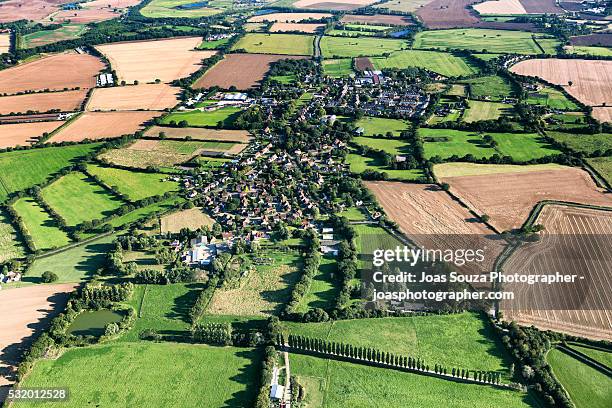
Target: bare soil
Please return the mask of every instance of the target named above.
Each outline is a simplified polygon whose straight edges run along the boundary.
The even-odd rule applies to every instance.
[[[141,129],[144,123],[159,115],[159,112],[151,111],[132,111],[130,112],[86,112],[74,121],[54,135],[48,142],[76,141],[77,142],[87,139],[92,140],[119,137],[126,134],[132,134]]]
[[[0,97],[0,114],[21,113],[25,113],[30,110],[34,112],[47,112],[54,109],[58,109],[63,112],[66,112],[78,110],[86,97],[87,90],[78,90],[62,92],[57,92],[17,95],[4,97]]]
[[[38,137],[42,136],[44,132],[49,133],[61,126],[65,122],[59,121],[54,121],[50,122],[36,122],[28,123],[6,124],[0,125],[0,148],[23,146],[27,146],[36,141]]]
[[[346,14],[340,21],[343,23],[361,23],[372,24],[395,25],[402,26],[413,25],[414,23],[409,16],[391,15],[376,14],[374,15],[358,15]]]

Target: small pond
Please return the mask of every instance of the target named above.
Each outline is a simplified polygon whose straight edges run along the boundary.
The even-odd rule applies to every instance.
[[[103,335],[107,324],[112,323],[118,323],[123,319],[124,315],[120,313],[105,309],[101,310],[95,311],[87,311],[80,313],[69,327],[66,333],[81,336],[94,336],[99,337]]]

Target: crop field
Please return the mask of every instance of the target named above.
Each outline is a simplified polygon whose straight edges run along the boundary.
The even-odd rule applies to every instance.
[[[202,37],[182,37],[176,38],[147,41],[126,42],[101,45],[95,47],[108,58],[120,81],[131,83],[135,81],[144,82],[151,82],[157,79],[163,82],[168,82],[188,76],[200,68],[201,61],[214,55],[216,51],[205,50],[197,51],[196,49],[202,41]],[[165,58],[158,58],[161,54]]]
[[[100,219],[111,214],[121,206],[122,202],[113,196],[103,188],[95,183],[82,173],[69,173],[46,187],[42,191],[42,196],[46,203],[66,220],[67,226],[73,226],[78,225],[85,221],[90,221],[96,219]],[[74,198],[78,197],[88,204],[85,206],[75,205]]]
[[[563,386],[568,393],[570,398],[577,408],[607,408],[612,398],[612,379],[600,372],[558,349],[554,348],[548,352],[546,359],[552,368],[554,375]]]
[[[512,110],[512,105],[492,102],[486,102],[474,100],[468,100],[468,109],[465,110],[462,120],[467,123],[485,120],[495,120]]]
[[[374,66],[377,70],[381,70],[385,68],[394,68],[403,69],[409,67],[414,67],[423,68],[447,77],[451,77],[471,75],[477,73],[478,69],[470,64],[462,58],[453,55],[448,53],[435,52],[431,51],[406,50],[391,53],[389,57],[370,58]]]
[[[323,70],[325,75],[335,78],[347,77],[354,73],[352,66],[352,59],[327,59],[322,61]]]
[[[612,184],[612,157],[600,157],[598,158],[592,158],[586,160],[602,177],[604,177],[609,184]]]
[[[265,316],[279,313],[289,299],[294,284],[298,281],[301,274],[301,259],[298,253],[292,252],[287,253],[267,251],[259,256],[273,259],[272,265],[259,265],[246,276],[241,278],[240,287],[233,289],[217,289],[209,305],[207,312],[214,315],[256,316]]]
[[[594,107],[592,113],[593,118],[601,122],[612,122],[612,107]]]
[[[73,90],[75,91],[57,92],[19,95],[0,97],[0,114],[19,113],[25,113],[29,111],[36,112],[47,112],[54,109],[58,109],[63,112],[74,111],[79,109],[87,94],[87,90]]]
[[[78,158],[85,156],[95,150],[100,144],[85,144],[81,145],[58,147],[54,147],[8,152],[0,154],[0,201],[4,200],[8,194],[18,191],[26,189],[43,182],[55,173],[64,168],[74,164]]]
[[[3,263],[8,260],[23,257],[25,253],[21,243],[18,239],[17,233],[8,215],[4,210],[0,210],[0,263]]]
[[[477,158],[483,158],[491,156],[497,152],[484,141],[483,135],[476,132],[472,132],[448,129],[433,129],[421,128],[418,132],[420,136],[424,139],[424,149],[426,158],[430,158],[438,156],[444,159],[454,156],[462,157],[468,154],[470,154]]]
[[[511,95],[512,89],[509,83],[499,76],[486,76],[467,80],[460,82],[463,84],[468,85],[470,97],[476,99],[485,99],[493,101],[500,101]]]
[[[300,32],[308,34],[312,34],[325,27],[326,26],[322,24],[312,23],[286,23],[278,22],[273,24],[269,31],[269,32],[273,33],[294,32]]]
[[[407,16],[391,15],[384,14],[364,15],[359,15],[347,14],[339,21],[342,23],[359,23],[370,24],[393,25],[402,26],[413,25],[414,23],[411,18]]]
[[[573,151],[585,153],[587,155],[591,155],[596,152],[604,152],[607,150],[612,149],[612,134],[606,133],[592,134],[579,134],[547,131],[547,135],[551,137],[557,142],[562,144]]]
[[[314,51],[314,37],[310,35],[286,34],[276,34],[248,33],[239,40],[232,48],[234,50],[243,50],[248,53],[261,54],[303,55],[308,56],[312,55]]]
[[[66,53],[56,54],[0,71],[0,88],[3,93],[12,94],[29,90],[61,90],[78,87],[85,89],[94,87],[96,83],[95,76],[105,67],[98,58],[88,54],[79,54],[71,52]]]
[[[103,406],[128,406],[134,404],[140,406],[171,406],[178,401],[185,407],[248,406],[252,404],[256,394],[255,380],[259,369],[258,354],[253,349],[186,344],[162,343],[115,343],[105,344],[67,350],[59,359],[39,361],[24,383],[25,387],[51,387],[60,383],[71,389],[70,399],[62,404],[68,407],[82,407],[94,403]],[[128,393],[116,393],[127,384],[138,384]],[[55,406],[51,403],[36,404],[41,406]],[[14,406],[31,406],[26,403]],[[113,375],[108,375],[108,370],[112,370]],[[184,395],[191,395],[185,400]]]
[[[303,13],[273,13],[260,15],[256,15],[251,17],[246,21],[251,22],[262,22],[266,21],[271,22],[282,22],[286,23],[297,22],[301,22],[305,20],[314,19],[319,19],[328,18],[332,17],[332,14],[326,13],[308,12]]]
[[[392,11],[407,12],[413,12],[417,10],[421,7],[433,1],[434,0],[390,0],[383,3],[377,4],[372,7],[376,8],[387,9]]]
[[[511,157],[516,161],[527,161],[553,155],[561,154],[561,152],[548,143],[544,138],[536,133],[523,134],[517,133],[491,133],[492,138],[498,143],[496,148],[502,155]]]
[[[60,229],[50,215],[31,198],[20,198],[13,204],[13,208],[21,217],[27,231],[32,238],[35,248],[40,250],[60,247],[68,244],[70,240],[66,233]]]
[[[0,371],[6,372],[18,365],[22,354],[31,342],[33,334],[48,327],[51,318],[57,315],[64,308],[67,301],[67,294],[73,290],[74,285],[68,284],[57,284],[53,285],[41,285],[9,289],[3,289],[0,295],[0,310],[12,310],[0,320],[0,348],[3,352],[0,362]],[[0,379],[0,387],[11,384],[10,380],[3,375]]]
[[[94,140],[119,137],[128,134],[132,134],[143,128],[145,124],[155,117],[161,114],[155,111],[132,111],[116,112],[112,112],[85,112],[73,121],[55,133],[48,141],[49,143],[60,142],[80,142],[86,140]]]
[[[190,4],[199,4],[190,0],[153,0],[141,10],[141,14],[146,17],[153,18],[195,18],[211,16],[223,12],[223,8],[209,7],[189,7]]]
[[[105,111],[116,110],[120,111],[129,110],[162,110],[174,107],[179,101],[178,97],[180,92],[179,88],[174,87],[164,84],[141,84],[143,85],[103,88],[99,88],[95,89],[90,98],[87,105],[87,110],[92,111]]]
[[[320,42],[322,54],[325,58],[337,58],[367,56],[376,56],[408,48],[408,43],[403,40],[380,38],[354,38],[334,37],[324,36]]]
[[[553,109],[568,111],[574,111],[580,109],[573,101],[568,98],[560,91],[551,87],[543,87],[543,88],[534,93],[530,93],[526,101],[529,104],[534,104],[547,106]]]
[[[6,124],[0,125],[0,148],[14,147],[19,146],[28,146],[38,141],[45,133],[49,133],[61,126],[65,122],[59,121],[53,121],[51,122],[40,122],[24,123]]]
[[[80,37],[88,28],[82,24],[66,24],[55,30],[43,30],[30,33],[21,36],[21,41],[18,48],[25,48],[27,49],[50,44],[62,41],[75,39]]]
[[[304,58],[299,56],[285,55],[255,54],[229,54],[224,56],[224,59],[206,71],[206,73],[193,84],[194,89],[203,88],[209,88],[215,86],[225,89],[235,86],[238,90],[244,90],[256,87],[265,76],[269,70],[271,64],[277,61],[285,59],[293,59]],[[247,66],[248,70],[244,71]]]
[[[103,266],[106,260],[106,253],[113,249],[112,241],[115,239],[115,235],[109,235],[89,242],[46,257],[35,259],[27,271],[23,279],[25,282],[40,283],[42,274],[46,271],[52,271],[57,274],[59,283],[76,283],[88,280]]]
[[[332,1],[318,0],[300,0],[296,1],[290,0],[293,7],[301,9],[323,10],[344,11],[352,10],[369,5],[375,2],[374,0],[336,0]]]
[[[385,135],[389,132],[391,132],[393,136],[400,136],[401,132],[409,129],[409,124],[402,120],[374,117],[367,117],[367,116],[355,122],[355,127],[360,127],[364,129],[363,135],[366,136]]]
[[[571,59],[552,59],[532,59],[520,62],[512,67],[511,71],[521,75],[539,77],[553,84],[562,85],[567,92],[586,105],[600,105],[604,103],[612,104],[612,61]]]
[[[284,323],[284,330],[288,333],[331,341],[349,343],[356,346],[370,347],[402,355],[423,358],[428,365],[441,364],[452,367],[457,366],[472,370],[496,371],[508,379],[510,360],[504,351],[502,344],[497,341],[495,333],[485,320],[475,313],[462,313],[458,314],[384,318],[357,320],[341,320],[330,322],[301,324],[289,322]],[[464,350],[459,354],[455,350]]]
[[[191,230],[196,230],[201,227],[205,226],[212,227],[214,220],[204,213],[202,209],[196,207],[167,215],[161,218],[161,232],[164,233],[169,232],[178,233],[183,228],[188,228]]]
[[[177,128],[154,126],[145,131],[144,135],[150,137],[160,137],[160,133],[163,133],[165,138],[172,139],[186,139],[193,140],[234,142],[239,143],[248,143],[251,138],[250,132],[243,130],[220,130],[201,128]]]
[[[450,184],[452,192],[457,196],[474,211],[479,214],[487,214],[490,218],[490,223],[502,231],[518,228],[524,223],[533,207],[542,200],[555,200],[605,206],[612,206],[612,198],[597,187],[587,172],[577,168],[561,166],[553,169],[543,170],[539,167],[533,168],[529,166],[507,166],[507,172],[492,174],[440,177],[441,181]],[[523,167],[517,172],[512,169],[515,167]],[[531,168],[534,171],[524,171]]]
[[[435,29],[439,29],[471,26],[477,24],[478,20],[466,7],[476,1],[474,0],[432,0],[416,11],[416,15],[421,19],[428,28]]]
[[[469,29],[456,29],[432,31],[424,31],[417,34],[413,45],[414,48],[432,48],[447,49],[452,48],[472,50],[487,53],[507,53],[530,54],[541,54],[543,51],[533,38],[531,33],[520,31],[481,29],[467,28]],[[549,41],[544,41],[548,49],[550,46]],[[559,43],[553,41],[554,46]]]
[[[137,172],[109,167],[105,167],[94,165],[87,165],[87,172],[98,176],[107,186],[116,186],[119,191],[128,197],[130,201],[137,201],[155,195],[162,195],[168,192],[178,191],[178,186],[177,182],[166,180],[167,176],[163,174]]]
[[[382,161],[372,158],[353,153],[349,153],[346,158],[346,162],[350,167],[350,171],[356,174],[360,174],[367,170],[376,171],[382,173],[386,173],[389,179],[408,181],[420,181],[424,176],[422,169],[402,170],[395,170],[387,168]]]

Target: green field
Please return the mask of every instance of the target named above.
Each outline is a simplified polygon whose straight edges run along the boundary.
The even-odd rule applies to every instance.
[[[574,111],[580,109],[575,103],[568,98],[559,90],[549,87],[544,87],[536,93],[530,93],[525,103],[547,106],[553,109],[559,110]]]
[[[387,173],[389,179],[408,181],[420,181],[424,175],[423,171],[420,169],[406,170],[397,170],[389,169],[381,162],[375,159],[352,153],[349,153],[346,158],[346,162],[350,167],[350,171],[356,174],[360,174],[367,170],[376,171],[382,173]]]
[[[339,288],[339,282],[332,277],[335,273],[337,278],[337,268],[335,259],[331,257],[322,256],[320,266],[318,272],[313,278],[310,287],[308,291],[301,301],[297,309],[298,312],[307,312],[309,309],[316,308],[330,309],[334,307]]]
[[[546,358],[552,369],[555,376],[567,392],[577,408],[608,408],[612,399],[612,379],[598,371],[557,349],[552,349],[548,353]]]
[[[114,228],[118,228],[138,220],[144,217],[148,217],[154,214],[164,213],[177,208],[181,204],[185,202],[185,199],[181,197],[173,197],[165,200],[143,207],[124,215],[114,218],[107,223]]]
[[[181,9],[176,7],[197,3],[197,1],[191,0],[153,0],[139,11],[143,16],[151,18],[196,18],[209,16],[221,13],[224,10],[220,8],[215,8],[216,3],[222,3],[217,1],[206,2],[211,7],[198,7],[190,9]]]
[[[407,42],[402,40],[379,38],[369,38],[365,37],[359,38],[333,37],[324,36],[320,43],[322,54],[325,58],[340,58],[366,56],[377,56],[408,48]]]
[[[360,137],[356,137],[351,140],[360,145],[367,146],[373,149],[382,150],[392,155],[404,155],[410,153],[411,149],[409,144],[405,140],[387,139],[380,138]]]
[[[179,154],[191,155],[201,149],[205,150],[224,151],[231,149],[236,143],[212,141],[193,141],[161,140],[159,143],[159,149],[166,151]]]
[[[462,120],[468,123],[477,121],[488,120],[495,120],[512,110],[512,105],[493,102],[488,102],[473,100],[468,100],[468,109],[466,109],[463,115]]]
[[[604,157],[592,158],[586,160],[602,177],[604,177],[609,184],[612,185],[612,156],[608,157]]]
[[[561,154],[561,152],[553,147],[541,136],[536,133],[525,134],[509,133],[489,133],[498,144],[497,149],[501,155],[511,156],[515,161],[527,161],[552,155]]]
[[[115,212],[123,203],[102,187],[95,183],[82,173],[73,172],[62,177],[42,190],[42,196],[45,202],[63,218],[64,218],[68,226],[73,226],[78,225],[85,221],[89,221],[103,218]],[[75,201],[75,197],[79,200],[87,205],[80,205]]]
[[[497,152],[483,141],[483,136],[475,132],[471,132],[447,129],[434,129],[420,128],[419,135],[423,138],[439,138],[443,137],[449,139],[444,141],[430,141],[424,140],[425,157],[429,159],[435,156],[446,159],[454,155],[461,157],[470,154],[477,158],[485,158],[491,156]]]
[[[466,29],[458,29],[423,31],[418,33],[415,37],[413,48],[418,49],[427,49],[431,48],[446,49],[463,49],[472,50],[484,53],[505,53],[528,54],[540,54],[543,52],[532,37],[532,33],[520,31],[485,29],[477,29],[470,28]],[[554,53],[553,47],[560,43],[556,40],[552,39],[543,39],[540,44],[546,53]],[[538,38],[544,38],[540,34]]]
[[[396,119],[392,119],[375,117],[368,117],[366,116],[354,123],[356,128],[363,128],[363,136],[385,135],[389,132],[391,132],[393,136],[400,136],[401,132],[409,129],[410,125],[404,121]]]
[[[37,31],[20,36],[19,48],[31,48],[45,45],[61,41],[72,40],[80,37],[87,30],[87,26],[83,24],[66,24],[55,30],[43,30]]]
[[[377,32],[389,30],[391,28],[390,26],[369,24],[347,23],[349,24],[344,24],[343,27],[349,30],[362,31],[375,31]]]
[[[314,36],[309,35],[287,34],[276,34],[248,33],[239,40],[231,49],[236,50],[243,49],[248,53],[278,54],[289,55],[312,55],[314,51]]]
[[[572,54],[585,55],[595,56],[612,57],[612,48],[607,47],[591,46],[568,46],[564,48],[568,54]]]
[[[2,209],[0,209],[0,264],[8,260],[23,257],[25,253],[20,241],[17,238],[17,233],[10,220],[8,214]]]
[[[512,89],[509,83],[499,76],[486,76],[463,81],[460,83],[468,85],[468,93],[471,98],[488,100],[493,101],[499,101],[511,95]]]
[[[586,114],[582,112],[565,112],[561,113],[554,113],[547,118],[554,123],[548,124],[547,123],[547,127],[557,130],[564,131],[571,131],[572,129],[585,128],[586,123],[588,123]]]
[[[547,131],[546,134],[573,151],[585,153],[586,155],[590,155],[597,151],[602,152],[612,149],[612,134],[607,133],[593,134],[580,134],[559,132]]]
[[[106,253],[113,249],[113,245],[114,235],[109,235],[74,247],[62,252],[47,257],[36,259],[29,268],[23,279],[26,282],[39,283],[41,275],[46,271],[51,271],[58,275],[58,283],[79,282],[90,279],[104,263],[106,258]]]
[[[501,56],[503,54],[471,54],[475,57],[484,61],[490,61]]]
[[[71,241],[64,231],[61,230],[47,212],[42,208],[31,198],[21,198],[14,203],[13,207],[22,218],[25,227],[32,238],[35,248],[40,250],[64,246]]]
[[[95,165],[90,165],[86,167],[88,172],[99,177],[103,182],[109,186],[115,186],[123,194],[129,197],[129,201],[137,201],[149,197],[157,195],[162,195],[168,192],[178,191],[179,187],[176,181],[165,180],[168,176],[163,174],[139,172]]]
[[[610,368],[612,368],[612,351],[606,351],[593,348],[586,346],[582,346],[572,343],[568,345],[570,348],[582,353],[595,360],[601,364],[605,365]]]
[[[0,201],[4,200],[8,194],[26,189],[43,182],[50,178],[51,175],[66,167],[76,164],[79,158],[90,153],[96,148],[100,146],[99,142],[92,144],[83,144],[60,147],[37,148],[33,149],[0,153]]]
[[[462,58],[446,53],[430,51],[407,50],[403,51],[393,52],[389,57],[370,58],[371,62],[377,70],[388,68],[404,69],[410,67],[414,67],[423,68],[447,77],[454,77],[471,75],[477,73],[478,69],[470,64]]]
[[[212,49],[216,49],[221,46],[225,45],[227,43],[231,40],[231,36],[227,38],[219,39],[220,40],[207,41],[203,41],[198,47],[198,49],[207,50]]]
[[[366,220],[366,216],[365,213],[358,208],[354,207],[350,207],[339,213],[337,214],[340,216],[348,218],[351,221],[362,221]]]
[[[171,343],[140,343],[112,343],[68,350],[59,358],[52,360],[44,360],[37,363],[32,372],[23,383],[23,387],[56,387],[60,384],[70,389],[70,398],[61,407],[144,407],[148,406],[167,407],[175,406],[192,407],[250,406],[255,398],[259,368],[259,353],[252,349],[228,347],[213,347],[202,345]],[[57,402],[41,403],[18,403],[14,406],[56,407]]]
[[[174,112],[161,118],[160,124],[170,124],[174,122],[178,123],[182,121],[187,121],[189,127],[209,127],[213,128],[222,127],[228,127],[235,121],[242,109],[236,107],[231,106],[209,111],[202,111],[196,110],[188,112]]]
[[[330,29],[324,33],[326,36],[349,37],[353,38],[358,37],[365,37],[363,36],[371,37],[376,36],[378,32],[372,31],[360,31],[345,29]]]
[[[352,74],[354,74],[352,67],[352,59],[332,59],[330,60],[323,60],[322,64],[324,73],[325,75],[336,78],[343,77],[347,77]]]
[[[535,401],[528,394],[511,390],[505,390],[472,384],[465,384],[392,370],[295,354],[290,354],[291,375],[297,375],[297,380],[305,389],[305,400],[308,407],[318,407],[385,408],[399,406],[403,407],[436,408],[443,406],[447,408],[485,408],[500,407],[513,408],[537,406]]]

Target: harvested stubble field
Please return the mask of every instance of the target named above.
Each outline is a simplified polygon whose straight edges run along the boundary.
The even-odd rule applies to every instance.
[[[538,167],[526,166],[505,166],[505,173],[462,176],[454,176],[450,174],[439,179],[451,185],[452,192],[478,214],[487,214],[490,218],[490,223],[500,230],[510,230],[521,227],[527,218],[532,208],[539,202],[543,200],[555,200],[605,206],[612,206],[612,195],[606,193],[597,187],[587,172],[579,168],[560,166],[553,169],[542,170]],[[513,171],[514,167],[518,167],[519,171]],[[534,171],[524,171],[530,168]],[[467,163],[464,167],[471,167]]]
[[[301,32],[311,34],[324,27],[324,25],[315,23],[311,24],[307,23],[286,23],[278,22],[273,24],[269,31],[273,33],[292,32]]]
[[[166,84],[145,84],[130,86],[103,88],[98,88],[94,90],[88,102],[86,107],[88,111],[106,111],[115,110],[119,111],[134,110],[162,110],[174,107],[179,101],[179,97],[180,89]]]
[[[232,50],[244,50],[248,53],[261,54],[269,54],[298,55],[311,56],[314,51],[314,37],[310,35],[288,34],[275,34],[253,33],[248,33],[235,43]]]
[[[205,226],[212,227],[214,220],[204,213],[202,209],[197,207],[192,208],[167,215],[161,218],[161,232],[164,233],[170,232],[177,233],[183,228],[187,228],[191,230],[195,230]]]
[[[86,7],[78,10],[62,10],[49,16],[48,20],[52,18],[54,23],[67,23],[65,22],[84,24],[108,20],[119,17],[120,13],[116,12],[111,8],[93,8],[87,7],[87,3],[84,3]]]
[[[284,59],[300,59],[305,57],[286,55],[258,54],[229,54],[224,56],[224,59],[208,70],[193,86],[195,89],[202,88],[209,88],[215,86],[225,89],[235,86],[238,90],[246,90],[257,86],[269,70],[272,63]]]
[[[612,107],[594,107],[592,113],[593,118],[601,122],[612,122]]]
[[[0,372],[4,372],[17,365],[21,356],[31,342],[31,336],[47,328],[51,319],[63,310],[68,298],[68,293],[74,289],[74,284],[57,284],[55,285],[40,285],[10,289],[3,289],[0,293],[0,310],[8,311],[0,321]],[[0,387],[11,384],[14,379],[4,375],[0,375]]]
[[[128,112],[85,112],[65,127],[61,129],[53,136],[49,139],[49,143],[66,141],[79,142],[86,139],[93,140],[118,137],[128,134],[132,134],[143,128],[144,124],[161,113],[153,111],[130,111]]]
[[[402,26],[413,25],[414,23],[409,16],[391,15],[382,14],[366,15],[359,15],[345,14],[339,22],[346,23],[357,23],[374,24],[393,25]]]
[[[61,90],[78,87],[85,89],[94,87],[96,83],[96,76],[104,67],[103,63],[96,57],[88,54],[79,54],[71,52],[60,53],[0,71],[0,93],[12,94],[30,90]]]
[[[0,54],[7,53],[9,52],[10,48],[10,39],[11,37],[9,33],[0,33]]]
[[[165,83],[188,76],[201,67],[201,61],[215,55],[216,51],[207,50],[195,51],[202,42],[202,37],[183,37],[178,38],[117,43],[95,46],[99,51],[106,56],[117,73],[120,82],[124,80],[129,83],[136,81],[145,82],[152,82],[158,79]]]
[[[49,133],[61,126],[65,122],[59,121],[55,121],[51,122],[40,122],[26,123],[8,124],[0,125],[0,148],[23,146],[28,146],[34,142],[45,133]]]
[[[84,89],[62,92],[41,93],[9,96],[4,97],[0,97],[0,114],[21,113],[25,113],[29,111],[38,112],[47,112],[51,110],[58,109],[63,112],[74,111],[79,109],[86,97],[87,90]]]
[[[328,18],[332,17],[332,14],[326,13],[316,13],[274,13],[255,16],[250,17],[247,21],[250,22],[262,22],[266,21],[271,22],[282,22],[286,23],[295,22],[300,22],[306,20],[313,19],[320,20],[318,19]]]
[[[515,15],[528,14],[522,4],[520,0],[490,0],[479,4],[474,5],[473,7],[479,14],[484,15],[490,14],[491,15]]]
[[[344,11],[349,11],[375,3],[375,0],[299,0],[294,2],[292,6],[299,9],[325,10]]]
[[[567,92],[586,105],[612,104],[612,61],[571,59],[552,59],[532,59],[520,62],[512,67],[510,71],[521,75],[539,77],[551,83],[563,86]]]
[[[443,28],[468,27],[478,23],[478,19],[468,11],[467,6],[476,2],[478,0],[433,0],[417,10],[416,15],[423,21],[427,27],[435,29]]]
[[[605,297],[609,299],[612,288],[612,279],[609,272],[609,263],[603,261],[612,244],[610,237],[612,230],[612,212],[585,208],[579,208],[556,205],[546,205],[535,222],[545,227],[542,245],[525,246],[517,250],[503,266],[503,270],[512,273],[519,271],[526,273],[544,273],[548,270],[563,273],[575,273],[580,270],[585,278],[567,289],[554,285],[527,285],[514,284],[505,286],[518,294],[512,304],[502,303],[505,319],[517,321],[519,324],[534,325],[540,328],[563,332],[582,337],[612,340],[612,329],[609,324],[612,319],[612,310],[590,310],[589,304],[610,303],[600,298]],[[583,305],[582,310],[575,310],[578,304]],[[585,259],[588,255],[592,256],[591,260]],[[557,305],[564,304],[563,310]],[[587,238],[596,235],[597,239]],[[561,256],[560,251],[566,251]],[[549,299],[554,299],[552,304]]]
[[[65,3],[64,1],[52,0],[8,0],[0,3],[0,23],[22,20],[29,20],[40,21],[55,11],[59,10],[58,4]]]
[[[193,140],[212,141],[220,141],[242,143],[248,143],[251,138],[251,136],[249,132],[245,130],[221,130],[201,128],[178,128],[168,127],[154,126],[145,131],[144,136],[151,137],[160,137],[160,133],[163,133],[165,138],[172,139],[184,139],[188,138]]]
[[[563,14],[565,11],[556,4],[556,0],[520,0],[521,3],[527,12],[527,13],[536,14],[546,13],[551,14]]]
[[[427,4],[434,0],[390,0],[371,6],[375,8],[386,9],[393,11],[406,12],[413,12],[417,10]]]

